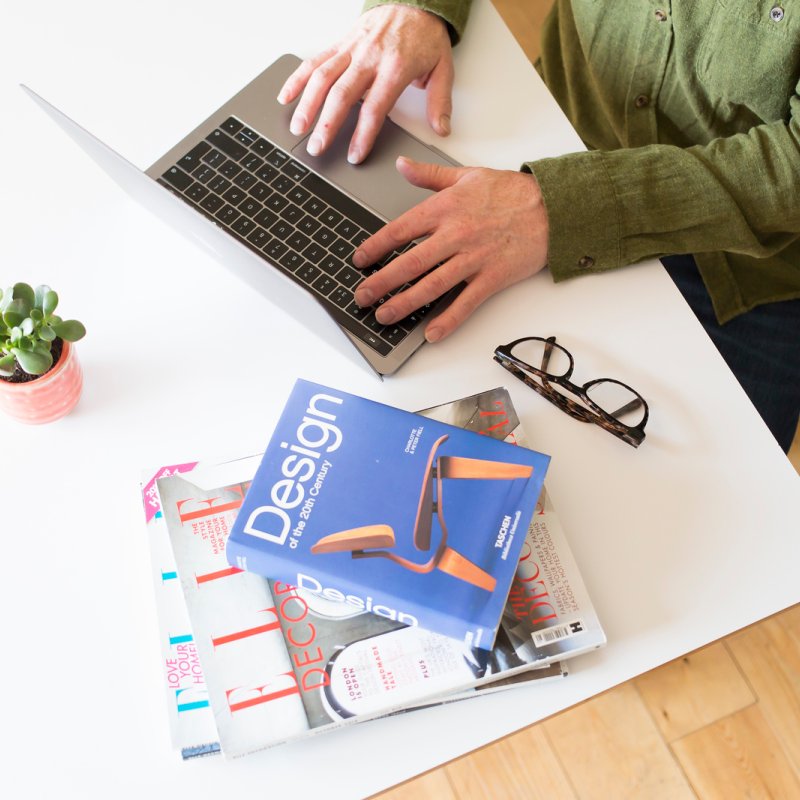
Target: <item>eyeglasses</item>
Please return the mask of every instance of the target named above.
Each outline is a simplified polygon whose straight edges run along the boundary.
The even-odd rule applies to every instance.
[[[644,430],[649,414],[648,405],[639,393],[620,381],[608,378],[592,380],[580,387],[570,381],[575,363],[570,353],[556,342],[556,338],[526,337],[495,348],[494,360],[527,385],[571,416],[581,421],[596,424],[633,446],[638,447],[645,438]]]

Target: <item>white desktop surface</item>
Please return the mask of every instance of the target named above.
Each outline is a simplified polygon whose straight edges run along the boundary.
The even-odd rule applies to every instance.
[[[5,645],[0,677],[4,697],[0,743],[4,796],[17,798],[238,797],[352,798],[366,796],[545,717],[800,600],[800,481],[662,269],[656,262],[554,285],[546,272],[490,300],[459,332],[441,344],[423,347],[398,374],[382,383],[344,359],[247,288],[208,256],[129,200],[17,87],[25,82],[139,166],[145,167],[283,51],[309,56],[347,30],[360,2],[141,2],[121,5],[88,0],[67,4],[44,0],[4,8],[0,71],[2,179],[0,183],[0,282],[50,283],[59,293],[63,315],[82,319],[89,333],[77,347],[85,373],[84,397],[72,415],[52,425],[29,428],[0,415],[3,572],[0,594]],[[231,761],[216,757],[184,764],[170,748],[150,569],[138,483],[142,467],[259,451],[265,446],[284,399],[299,376],[412,410],[503,384],[508,386],[532,444],[553,457],[547,484],[609,639],[607,648],[576,660],[566,681],[378,721]],[[581,146],[488,0],[477,0],[465,40],[458,48],[453,137],[439,144],[463,162],[516,169],[522,161],[575,149]],[[616,376],[640,390],[652,408],[646,442],[636,451],[599,428],[573,421],[513,378],[490,359],[494,346],[523,335],[555,335],[573,352],[576,381]],[[435,138],[424,124],[422,94],[410,89],[393,116],[424,137]]]

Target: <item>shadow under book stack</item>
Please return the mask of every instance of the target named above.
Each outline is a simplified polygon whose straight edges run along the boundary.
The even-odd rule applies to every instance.
[[[262,457],[257,455],[218,464],[184,463],[155,470],[143,479],[142,488],[152,560],[172,743],[184,759],[219,753],[234,757],[289,741],[375,718],[567,677],[567,660],[605,644],[605,636],[546,491],[542,491],[524,541],[493,649],[482,649],[405,622],[404,617],[383,606],[361,607],[303,588],[238,569],[226,557],[227,539]],[[498,388],[422,411],[419,415],[525,448],[525,438],[507,390]]]

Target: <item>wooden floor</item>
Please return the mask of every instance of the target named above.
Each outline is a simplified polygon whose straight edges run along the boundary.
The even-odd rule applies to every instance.
[[[620,800],[624,798],[654,800],[768,798],[791,800],[800,799],[800,604],[548,719],[377,796],[381,800]],[[538,51],[536,31],[552,0],[494,0],[496,6],[532,60]],[[800,427],[789,456],[800,473]]]

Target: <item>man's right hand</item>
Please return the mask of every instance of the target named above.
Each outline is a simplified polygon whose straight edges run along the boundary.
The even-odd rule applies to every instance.
[[[355,27],[344,39],[315,57],[304,61],[285,83],[278,96],[279,102],[286,104],[302,95],[292,117],[291,130],[295,135],[305,135],[319,112],[319,117],[306,148],[311,155],[319,155],[329,146],[342,125],[350,108],[363,98],[357,124],[349,146],[348,161],[359,164],[370,152],[385,118],[407,86],[412,84],[427,91],[427,118],[433,130],[441,136],[449,135],[452,104],[453,65],[450,40],[446,22],[430,12],[401,5],[377,6],[363,14]]]

